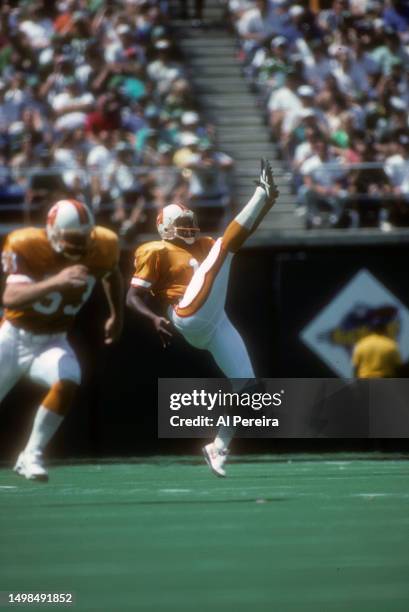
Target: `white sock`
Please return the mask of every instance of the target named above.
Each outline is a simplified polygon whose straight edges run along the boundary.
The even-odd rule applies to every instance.
[[[215,448],[219,451],[227,450],[230,443],[235,434],[236,428],[235,426],[221,426],[218,431],[214,443]],[[252,379],[231,379],[232,388],[233,392],[239,392],[243,390],[246,386]]]
[[[218,431],[218,432],[214,441],[214,446],[217,451],[223,451],[227,450],[236,430],[236,427],[230,426],[221,426]]]
[[[265,205],[267,197],[265,190],[261,187],[258,186],[256,189],[254,194],[250,200],[245,206],[238,214],[235,218],[235,221],[243,227],[252,231],[254,223]]]
[[[42,452],[57,430],[64,419],[64,417],[40,405],[35,417],[31,434],[24,452],[30,453]]]

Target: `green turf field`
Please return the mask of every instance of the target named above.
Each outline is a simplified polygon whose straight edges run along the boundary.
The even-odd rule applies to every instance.
[[[127,610],[145,611],[220,612],[298,611],[307,612],[409,612],[409,462],[402,460],[371,460],[337,456],[293,458],[246,457],[230,463],[227,480],[216,479],[197,459],[156,459],[108,464],[79,464],[52,467],[49,485],[26,482],[5,469],[0,470],[0,591],[74,591],[76,599],[75,611],[121,612]],[[7,609],[35,609],[21,606]]]

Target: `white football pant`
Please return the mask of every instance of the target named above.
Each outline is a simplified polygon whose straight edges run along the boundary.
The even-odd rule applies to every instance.
[[[4,321],[0,327],[0,403],[6,395],[24,375],[28,375],[31,380],[48,388],[59,381],[67,379],[79,385],[81,377],[80,367],[77,358],[67,340],[65,333],[46,335],[37,335],[15,327],[10,322]]]
[[[222,251],[222,238],[218,238],[206,258],[195,272],[189,284],[181,301],[176,308],[170,307],[169,316],[176,328],[192,346],[210,351],[219,367],[227,378],[254,378],[255,374],[245,345],[240,335],[228,318],[225,311],[225,304],[229,278],[230,267],[234,253]],[[178,311],[188,312],[191,305],[200,298],[202,293],[206,299],[197,310],[188,316],[179,316]]]

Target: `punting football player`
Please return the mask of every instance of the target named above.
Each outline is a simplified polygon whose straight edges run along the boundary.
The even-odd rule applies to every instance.
[[[235,253],[255,230],[276,200],[279,193],[274,182],[270,164],[263,159],[260,175],[254,195],[241,211],[228,226],[223,236],[215,241],[209,237],[200,237],[194,212],[178,204],[171,204],[163,208],[157,219],[157,228],[162,240],[147,243],[140,246],[135,252],[135,270],[127,297],[127,304],[132,309],[150,320],[165,346],[169,343],[172,333],[170,329],[171,322],[192,346],[210,351],[214,359],[227,378],[248,380],[255,376],[246,347],[240,335],[229,320],[224,310],[231,261]],[[220,428],[214,442],[204,447],[203,451],[207,462],[212,471],[219,476],[225,476],[224,464],[229,443],[234,434],[234,429],[228,426]],[[145,302],[142,295],[149,291],[167,303],[168,318],[157,315]]]
[[[4,316],[0,329],[0,402],[21,377],[27,375],[34,381],[44,386],[45,394],[34,420],[32,431],[26,446],[20,454],[14,469],[19,474],[31,480],[47,480],[48,476],[43,459],[44,449],[60,425],[68,411],[81,377],[80,367],[73,351],[67,340],[67,333],[77,313],[90,296],[96,282],[101,280],[111,313],[105,324],[105,344],[115,342],[121,332],[123,311],[122,281],[118,267],[119,249],[116,235],[109,230],[95,225],[92,214],[84,204],[75,200],[60,200],[49,210],[46,229],[27,228],[14,231],[7,237],[2,254],[2,265],[6,276],[3,296]]]

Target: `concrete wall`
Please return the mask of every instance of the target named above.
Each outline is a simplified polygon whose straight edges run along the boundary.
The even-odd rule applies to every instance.
[[[156,377],[212,377],[221,375],[207,353],[192,349],[178,336],[165,352],[147,324],[127,312],[124,333],[118,345],[111,349],[103,348],[101,331],[105,308],[101,290],[97,290],[80,314],[70,338],[78,353],[84,372],[83,384],[72,412],[50,449],[52,456],[87,456],[137,454],[156,452],[197,452],[197,441],[157,441],[156,436]],[[260,249],[248,250],[237,255],[232,268],[227,311],[246,341],[258,375],[265,377],[315,377],[336,375],[301,342],[299,334],[306,325],[361,268],[367,269],[405,304],[409,306],[409,276],[407,272],[407,248],[396,246],[379,250],[375,247],[334,249],[328,247],[305,250],[288,250]],[[0,412],[0,460],[9,459],[23,445],[36,403],[41,397],[41,390],[23,381],[3,402]],[[237,444],[236,449],[250,451],[350,448],[352,443],[324,441],[301,442],[243,441]],[[122,263],[125,276],[129,277],[132,264],[132,253],[123,252]],[[389,448],[403,448],[405,441],[389,442]],[[375,443],[366,441],[359,446],[372,449]],[[353,448],[360,442],[354,441]]]

